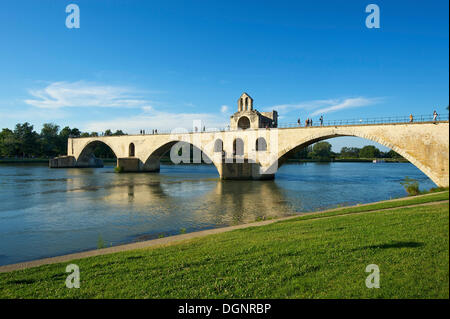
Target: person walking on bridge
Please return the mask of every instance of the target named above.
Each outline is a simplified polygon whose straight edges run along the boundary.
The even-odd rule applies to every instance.
[[[436,122],[438,115],[439,114],[435,111],[437,110],[434,110],[433,115],[433,122]]]
[[[301,126],[301,122],[300,118],[298,118],[297,123],[299,127]]]
[[[414,122],[413,121],[413,116],[414,115],[410,114],[409,119],[410,119],[410,123]]]
[[[323,126],[323,115],[321,115],[319,119],[320,121],[320,126]]]

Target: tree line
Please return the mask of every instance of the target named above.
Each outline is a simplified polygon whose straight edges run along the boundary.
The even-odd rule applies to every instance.
[[[319,142],[302,149],[300,151],[293,155],[293,158],[298,159],[309,159],[323,161],[327,161],[335,159],[374,159],[378,158],[403,159],[403,157],[394,151],[383,152],[376,147],[372,145],[367,145],[361,148],[353,147],[343,147],[339,153],[333,152],[331,144],[328,142]]]
[[[67,142],[69,137],[86,137],[104,135],[104,136],[127,135],[119,129],[114,133],[110,130],[100,133],[97,132],[82,132],[76,128],[71,128],[67,126],[61,129],[59,126],[53,123],[45,123],[39,133],[34,130],[34,126],[27,122],[17,124],[13,130],[4,127],[0,133],[0,157],[15,158],[48,158],[67,154]],[[99,145],[94,152],[96,156],[104,158],[113,158],[114,155],[107,145]]]

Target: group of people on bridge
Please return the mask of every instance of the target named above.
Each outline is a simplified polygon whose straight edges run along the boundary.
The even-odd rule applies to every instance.
[[[151,134],[154,135],[154,134],[158,134],[157,129],[153,129]],[[146,135],[145,130],[140,130],[140,135]]]
[[[436,110],[434,110],[433,115],[433,120],[431,121],[436,122],[439,115]],[[409,117],[409,122],[412,123],[414,122],[414,117],[411,113]]]
[[[307,118],[305,121],[305,127],[312,127],[313,125],[313,120],[311,118]],[[320,125],[321,126],[323,126],[323,115],[321,115],[319,119]],[[298,118],[297,123],[299,127],[301,126],[301,122],[300,118]]]

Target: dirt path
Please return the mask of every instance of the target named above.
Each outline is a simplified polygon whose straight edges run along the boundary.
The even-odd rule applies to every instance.
[[[7,272],[40,266],[50,264],[66,262],[73,260],[125,251],[154,247],[164,246],[178,243],[185,240],[202,237],[213,234],[217,234],[239,229],[262,226],[285,220],[293,219],[302,216],[318,214],[336,211],[356,206],[346,207],[315,212],[307,213],[269,220],[233,226],[212,229],[190,233],[161,238],[140,242],[93,250],[54,257],[35,260],[32,261],[0,266],[0,273]],[[372,210],[361,212],[347,213],[339,215],[317,217],[309,220],[315,220],[361,214],[386,211],[406,208],[435,205],[445,203],[449,203],[449,200],[438,201],[426,203],[401,206],[398,207]],[[362,207],[380,203],[396,201],[404,199],[391,200],[357,206]]]

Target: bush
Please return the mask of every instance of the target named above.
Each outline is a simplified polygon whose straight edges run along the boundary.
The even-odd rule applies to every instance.
[[[417,180],[407,177],[401,182],[400,183],[402,184],[406,191],[410,196],[414,196],[420,194],[419,186],[419,182]]]
[[[103,240],[101,235],[99,235],[97,242],[97,248],[100,249],[105,248],[105,242]]]
[[[120,173],[124,172],[124,168],[121,166],[116,166],[114,169],[114,170],[116,173]]]

